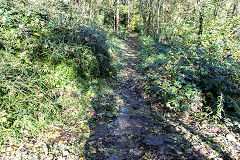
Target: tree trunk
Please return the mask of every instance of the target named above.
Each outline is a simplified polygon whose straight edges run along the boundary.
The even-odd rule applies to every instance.
[[[154,17],[154,13],[153,4],[153,0],[151,3],[151,12],[152,16],[151,14],[152,18],[151,16],[152,20],[152,33],[153,31],[155,36],[155,30]]]
[[[199,9],[199,30],[198,35],[202,35],[203,31],[203,9],[201,5],[200,0],[197,0],[197,2]]]
[[[141,0],[141,8],[143,23],[145,28],[144,29],[144,33],[147,33],[148,30],[147,25],[147,14],[148,0],[143,1],[145,0]]]
[[[116,28],[116,11],[114,14],[114,31],[118,30]]]
[[[128,0],[128,24],[127,31],[130,32],[131,32],[131,13],[130,15],[131,11],[131,4],[130,0]]]
[[[158,15],[157,20],[157,35],[159,35],[160,21],[160,14],[161,4],[161,0],[158,0],[158,4],[157,11]]]
[[[120,0],[117,0],[117,4],[116,13],[116,32],[119,32],[119,12]]]
[[[93,8],[93,4],[92,0],[91,0],[90,7],[90,17],[89,15],[90,19],[91,20],[92,20],[92,16]]]
[[[86,6],[85,2],[86,4],[85,0],[83,0],[83,5],[82,3],[83,7],[83,14],[86,15],[85,12],[86,14],[86,8],[85,4]],[[80,5],[81,5],[81,4],[80,3]]]
[[[150,5],[149,3],[150,7],[148,11],[148,16],[147,29],[147,33],[150,34],[151,30],[151,14],[152,4],[152,0],[150,0]]]
[[[233,16],[237,10],[238,6],[238,2],[239,4],[238,0],[235,0],[233,5],[233,9],[232,14]]]

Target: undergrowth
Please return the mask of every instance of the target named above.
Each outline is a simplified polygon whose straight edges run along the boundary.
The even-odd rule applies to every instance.
[[[42,136],[46,138],[53,137],[57,138],[63,132],[67,131],[73,133],[78,129],[87,134],[89,131],[88,124],[88,120],[93,114],[93,110],[91,100],[102,87],[98,80],[104,78],[109,78],[114,74],[114,70],[111,66],[111,58],[108,52],[109,48],[107,40],[107,34],[104,30],[86,25],[81,17],[77,8],[61,1],[47,1],[43,2],[31,1],[13,1],[1,0],[0,17],[0,95],[0,143],[3,147],[0,152],[4,152],[10,148],[14,149],[13,144],[19,144],[24,140],[30,142],[30,139],[36,139]],[[75,153],[80,152],[78,156],[82,155],[81,148]],[[37,147],[43,147],[40,143]],[[63,126],[74,126],[69,128]],[[76,143],[81,143],[83,139]],[[77,136],[72,138],[78,138]]]
[[[225,111],[231,113],[232,115],[240,117],[239,107],[240,108],[239,86],[240,82],[240,64],[237,57],[234,57],[230,52],[227,54],[223,54],[219,50],[215,45],[210,46],[200,45],[191,40],[191,42],[173,41],[167,43],[163,42],[156,43],[150,36],[140,36],[139,38],[141,42],[141,51],[139,55],[141,62],[142,69],[145,73],[145,77],[148,82],[146,88],[149,92],[153,100],[160,103],[161,107],[179,114],[184,113],[185,117],[186,115],[201,119],[208,118],[216,120],[221,120]],[[220,52],[213,52],[217,50]],[[233,51],[237,49],[236,47]]]

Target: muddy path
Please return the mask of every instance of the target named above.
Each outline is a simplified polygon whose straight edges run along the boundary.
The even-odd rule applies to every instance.
[[[137,37],[134,35],[127,38],[126,41],[125,50],[122,55],[123,63],[122,61],[123,66],[115,82],[111,82],[114,84],[113,91],[109,93],[102,93],[100,100],[96,100],[96,116],[94,120],[95,122],[91,129],[91,134],[86,147],[87,152],[86,157],[90,159],[107,159],[112,160],[135,159],[155,158],[160,159],[173,159],[175,152],[171,149],[175,143],[172,136],[171,127],[166,126],[170,132],[163,129],[163,125],[161,121],[154,119],[150,104],[147,98],[141,94],[143,90],[141,87],[142,75],[139,70],[137,54],[138,50]],[[115,114],[113,113],[114,107],[115,105],[120,110]]]

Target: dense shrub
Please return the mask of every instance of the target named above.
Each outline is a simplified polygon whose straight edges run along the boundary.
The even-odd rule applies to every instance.
[[[89,88],[88,83],[96,78],[109,76],[109,72],[112,71],[111,64],[111,60],[108,54],[108,47],[106,43],[106,36],[104,32],[86,25],[80,24],[79,20],[81,15],[75,15],[70,6],[60,1],[39,3],[29,1],[9,1],[1,0],[0,17],[0,100],[0,122],[1,126],[0,130],[2,139],[2,142],[13,137],[19,137],[23,136],[23,131],[28,130],[29,136],[51,124],[55,120],[61,118],[65,108],[72,106],[84,110],[81,105],[86,105],[86,94],[80,95],[85,88]]]
[[[235,109],[238,113],[236,114],[240,115],[239,110],[239,96],[240,92],[239,88],[240,80],[240,72],[239,74],[240,63],[230,55],[218,53],[213,54],[203,47],[198,46],[198,44],[186,44],[184,48],[180,42],[164,43],[156,43],[149,37],[143,37],[139,37],[142,42],[142,47],[140,55],[142,67],[150,84],[147,88],[152,94],[155,100],[160,100],[166,108],[176,111],[187,111],[193,114],[200,112],[205,111],[216,116],[216,118],[221,118],[221,114],[223,106],[227,109]]]

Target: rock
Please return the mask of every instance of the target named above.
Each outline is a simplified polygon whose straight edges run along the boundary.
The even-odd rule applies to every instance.
[[[233,135],[231,134],[227,134],[226,137],[229,141],[234,142],[236,142],[237,141]]]
[[[147,135],[143,141],[143,143],[147,145],[151,145],[156,147],[160,147],[160,146],[164,145],[165,141],[166,141],[166,137],[162,135],[156,135],[158,136],[151,135]]]
[[[178,127],[176,127],[175,130],[178,134],[179,133],[181,132],[181,129]]]
[[[212,129],[211,127],[211,132],[216,133],[220,130],[219,129],[218,127],[213,127]]]
[[[141,154],[141,150],[137,148],[135,149],[130,149],[129,152],[134,154],[136,156],[140,156]]]
[[[98,152],[94,149],[93,149],[89,151],[93,154],[96,154]]]
[[[6,150],[6,152],[9,152],[13,151],[12,147],[7,147]]]
[[[211,159],[217,158],[216,157],[216,155],[212,153],[211,153],[208,158]]]
[[[106,116],[110,118],[113,118],[115,116],[113,114],[109,113],[108,112]]]
[[[68,151],[63,151],[62,155],[63,157],[67,157],[69,155]]]

